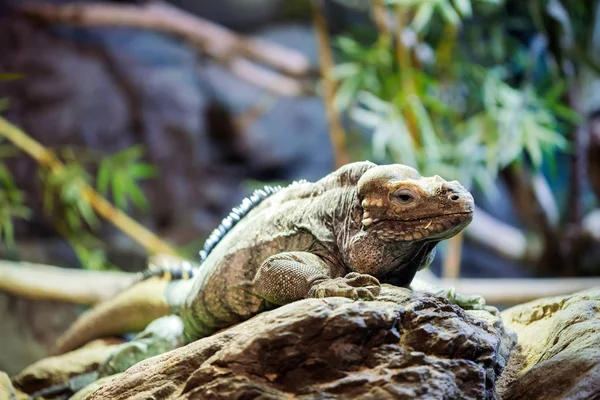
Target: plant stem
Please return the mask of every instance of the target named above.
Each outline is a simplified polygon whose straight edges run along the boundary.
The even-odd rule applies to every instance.
[[[402,36],[406,25],[406,20],[405,11],[400,3],[395,9],[396,21],[397,21],[395,33],[396,56],[399,70],[403,94],[405,101],[404,112],[403,112],[407,127],[412,139],[418,148],[421,144],[419,139],[418,130],[418,124],[415,116],[408,104],[411,97],[417,95],[410,50],[404,44]]]
[[[88,184],[81,182],[80,187],[82,197],[93,207],[96,212],[147,249],[151,253],[160,253],[177,254],[174,249],[161,239],[128,216],[114,207],[91,187]],[[40,164],[54,173],[60,172],[64,168],[63,164],[54,154],[13,124],[0,116],[0,134],[10,141],[17,147],[28,154]]]
[[[336,169],[346,164],[350,161],[346,150],[345,135],[341,122],[339,114],[335,108],[334,101],[336,86],[332,78],[330,73],[334,66],[333,58],[329,41],[327,23],[322,13],[321,2],[318,0],[311,0],[313,15],[313,22],[318,45],[319,57],[319,61],[322,78],[323,95],[330,131],[330,136],[333,148]]]
[[[90,3],[50,4],[46,2],[37,2],[20,6],[19,11],[28,17],[46,22],[55,22],[77,26],[96,27],[113,26],[146,29],[176,35],[186,40],[223,65],[239,77],[275,93],[287,96],[294,96],[307,94],[302,79],[314,72],[307,57],[298,51],[260,38],[242,36],[226,28],[182,10],[165,2],[146,2],[142,5],[129,5],[108,3]]]

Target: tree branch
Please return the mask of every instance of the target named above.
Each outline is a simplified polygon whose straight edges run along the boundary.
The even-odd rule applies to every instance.
[[[23,262],[0,261],[0,291],[32,299],[63,301],[88,305],[99,303],[112,297],[132,284],[138,275],[134,273],[111,271],[97,271],[61,268],[53,266]]]
[[[542,250],[540,242],[533,237],[528,237],[520,230],[495,218],[480,208],[477,208],[472,223],[465,229],[465,234],[468,239],[487,248],[508,259],[519,262],[536,262],[540,258]]]
[[[152,253],[164,253],[176,255],[176,251],[164,241],[128,216],[114,207],[90,186],[82,182],[80,188],[82,197],[93,207],[96,212],[107,220],[120,230],[136,241]],[[64,169],[64,165],[54,154],[17,127],[13,125],[4,118],[0,117],[0,136],[3,136],[11,142],[17,147],[29,155],[41,165],[47,168],[52,172],[57,173]]]
[[[307,85],[294,78],[309,76],[312,71],[310,61],[300,52],[263,39],[241,36],[225,28],[162,2],[150,2],[140,6],[109,3],[72,3],[59,5],[44,3],[30,3],[20,6],[19,11],[26,16],[48,22],[55,22],[81,26],[104,26],[133,27],[152,30],[180,36],[228,68],[235,74],[244,79],[273,92],[284,95],[300,95],[307,92]],[[264,64],[275,71],[264,69],[247,60],[252,60]]]

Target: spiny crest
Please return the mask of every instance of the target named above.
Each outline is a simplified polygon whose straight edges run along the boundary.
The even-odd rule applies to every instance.
[[[205,242],[203,250],[199,252],[201,260],[203,263],[213,249],[222,239],[240,220],[265,199],[273,194],[278,192],[285,188],[291,187],[307,183],[306,179],[305,180],[295,181],[291,184],[285,187],[279,186],[266,186],[262,189],[255,190],[249,197],[245,198],[239,206],[232,209],[228,216],[224,218],[220,225],[215,229],[214,229]]]

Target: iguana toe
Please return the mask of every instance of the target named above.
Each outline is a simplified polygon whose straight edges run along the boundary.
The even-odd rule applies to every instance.
[[[362,299],[373,300],[379,294],[380,290],[379,281],[375,278],[369,275],[361,274],[352,272],[344,277],[322,280],[314,284],[309,292],[309,297],[319,298],[332,297],[344,297],[352,299]]]
[[[350,272],[352,273],[347,274],[344,278],[347,284],[354,287],[380,286],[379,280],[373,276],[366,274],[362,274],[354,272]]]

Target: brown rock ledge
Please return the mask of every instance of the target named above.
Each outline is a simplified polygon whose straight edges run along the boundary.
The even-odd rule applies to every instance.
[[[354,301],[343,298],[309,299],[293,303],[259,315],[241,324],[173,351],[139,363],[94,392],[88,399],[229,399],[233,398],[294,399],[330,398],[393,399],[437,398],[494,399],[494,383],[506,363],[510,350],[514,344],[514,335],[508,334],[499,319],[486,312],[467,312],[433,295],[385,285],[378,301]]]

